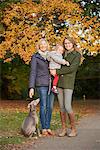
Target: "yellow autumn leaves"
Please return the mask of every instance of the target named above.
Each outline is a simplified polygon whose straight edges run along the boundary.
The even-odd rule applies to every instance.
[[[74,37],[76,40],[81,50],[83,49],[87,49],[90,51],[98,51],[99,49],[99,43],[98,39],[99,31],[98,33],[99,24],[96,17],[93,18],[83,17],[83,11],[78,4],[74,3],[70,0],[69,1],[61,0],[43,0],[39,5],[31,1],[33,0],[29,0],[22,3],[13,4],[4,10],[3,14],[3,18],[1,22],[7,26],[7,29],[4,31],[2,33],[5,38],[5,42],[4,40],[0,45],[0,58],[2,58],[6,61],[10,61],[14,56],[16,54],[20,55],[20,57],[26,62],[24,63],[29,63],[30,59],[32,55],[36,50],[36,44],[40,37],[41,39],[41,30],[45,30],[47,40],[48,40],[51,46],[57,42],[62,42],[64,38],[67,34]],[[56,31],[54,31],[55,25],[54,18],[57,14],[58,16],[58,21],[62,24],[63,28],[56,28]],[[11,58],[9,57],[5,57],[6,53],[6,51],[10,51],[11,53]],[[61,34],[57,34],[57,32],[59,33]]]

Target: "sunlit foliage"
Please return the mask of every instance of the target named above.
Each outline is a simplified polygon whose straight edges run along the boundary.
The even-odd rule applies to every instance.
[[[6,30],[0,30],[0,39],[2,36],[2,40],[0,40],[0,58],[3,58],[5,62],[9,61],[17,54],[26,62],[24,63],[29,63],[30,59],[32,55],[36,50],[36,44],[39,39],[42,35],[42,31],[45,31],[45,37],[49,42],[52,48],[52,46],[57,42],[62,42],[65,36],[68,35],[74,37],[80,50],[88,50],[91,52],[95,52],[99,50],[99,42],[98,38],[99,32],[99,24],[98,19],[95,15],[92,19],[88,16],[83,17],[84,12],[82,8],[79,4],[75,3],[70,0],[43,0],[38,3],[32,2],[32,0],[24,0],[16,4],[11,4],[3,10],[2,14],[1,25],[3,25],[5,29]]]

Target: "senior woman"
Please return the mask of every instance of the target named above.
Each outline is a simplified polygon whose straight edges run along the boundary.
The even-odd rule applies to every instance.
[[[72,94],[73,94],[75,78],[78,67],[80,63],[81,55],[77,50],[76,44],[73,38],[69,37],[66,37],[63,42],[64,48],[65,48],[64,59],[70,63],[70,66],[62,65],[61,69],[57,69],[56,73],[59,75],[58,90],[58,99],[60,108],[60,112],[62,127],[62,132],[58,135],[61,137],[66,135],[67,134],[66,119],[66,113],[68,114],[71,126],[71,133],[67,136],[73,137],[77,135],[77,133],[75,125],[75,118],[71,103],[72,101]]]
[[[46,40],[45,39],[41,39],[38,44],[38,52],[33,55],[31,61],[31,68],[29,82],[29,96],[31,99],[34,94],[34,89],[36,88],[40,98],[40,119],[42,131],[42,133],[44,136],[51,135],[53,134],[50,128],[50,124],[52,111],[54,97],[53,93],[49,91],[50,78],[50,74],[48,66],[48,62],[46,58],[47,53],[48,49],[48,44]]]

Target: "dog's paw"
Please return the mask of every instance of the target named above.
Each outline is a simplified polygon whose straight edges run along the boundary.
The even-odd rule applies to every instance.
[[[42,137],[42,134],[39,134],[38,137]]]
[[[33,138],[36,140],[39,138],[36,136]]]

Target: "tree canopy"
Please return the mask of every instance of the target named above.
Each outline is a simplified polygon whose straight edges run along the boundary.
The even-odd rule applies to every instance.
[[[77,43],[77,45],[81,51],[85,50],[89,50],[91,52],[97,52],[99,49],[99,42],[98,38],[99,34],[99,25],[98,16],[94,16],[90,17],[86,15],[84,17],[84,9],[78,4],[80,3],[76,3],[71,0],[42,0],[38,3],[34,2],[31,0],[24,0],[15,4],[11,4],[1,11],[1,22],[0,26],[3,26],[2,30],[0,30],[0,58],[4,59],[4,61],[11,61],[15,56],[17,54],[26,62],[24,63],[29,63],[30,60],[32,55],[36,50],[36,44],[41,37],[42,30],[43,31],[45,31],[45,35],[51,46],[51,47],[57,43],[58,42],[62,42],[66,35],[68,35],[74,37]]]

